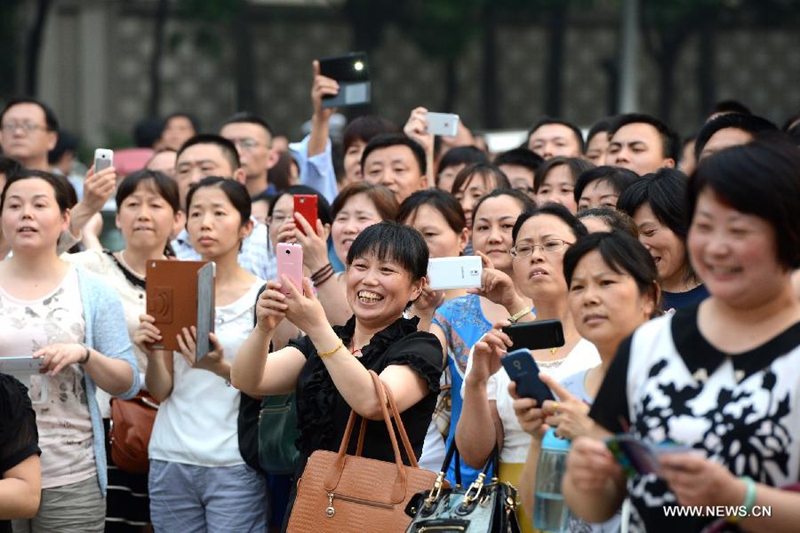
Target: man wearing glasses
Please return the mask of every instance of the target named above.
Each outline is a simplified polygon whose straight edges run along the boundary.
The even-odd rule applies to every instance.
[[[229,118],[221,128],[220,135],[230,141],[236,146],[242,168],[245,172],[246,178],[245,184],[251,197],[255,196],[263,192],[273,194],[277,193],[273,184],[269,184],[267,174],[269,169],[274,166],[278,159],[278,154],[272,150],[272,131],[266,121],[250,113],[240,112]]]
[[[55,147],[58,136],[58,123],[54,113],[48,106],[32,98],[22,98],[10,101],[0,117],[0,144],[5,155],[18,161],[25,169],[34,170],[50,171],[47,156],[48,152]]]

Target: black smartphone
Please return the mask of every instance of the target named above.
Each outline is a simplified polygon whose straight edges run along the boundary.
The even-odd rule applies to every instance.
[[[369,104],[371,95],[371,87],[367,57],[364,52],[353,52],[343,56],[319,59],[320,69],[320,74],[333,79],[339,83],[339,93],[334,96],[324,96],[322,102],[322,108],[340,107]]]
[[[512,342],[512,349],[524,348],[532,350],[562,347],[565,343],[563,328],[560,320],[554,319],[550,319],[516,324],[502,328],[502,331],[508,335]]]
[[[550,400],[555,401],[556,399],[551,390],[539,379],[539,368],[528,349],[523,348],[511,352],[502,358],[501,362],[510,378],[516,383],[517,394],[522,397],[532,398],[537,401],[540,407],[545,400]]]

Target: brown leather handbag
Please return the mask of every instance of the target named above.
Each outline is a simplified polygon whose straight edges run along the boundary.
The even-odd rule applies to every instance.
[[[320,450],[312,454],[297,484],[297,495],[288,526],[288,533],[336,533],[374,531],[385,533],[405,531],[411,519],[404,511],[406,504],[419,491],[429,489],[436,479],[436,474],[419,468],[391,392],[384,387],[376,372],[370,371],[379,399],[387,398],[389,405],[388,410],[385,401],[381,401],[382,413],[391,441],[395,457],[395,464],[362,457],[366,420],[362,418],[355,457],[345,454],[357,417],[355,410],[351,412],[338,453]],[[393,418],[411,466],[403,465],[393,425]]]
[[[145,393],[141,392],[131,400],[111,399],[111,422],[109,431],[111,458],[114,464],[123,471],[136,474],[147,474],[149,470],[148,448],[150,439],[159,405],[157,401]]]

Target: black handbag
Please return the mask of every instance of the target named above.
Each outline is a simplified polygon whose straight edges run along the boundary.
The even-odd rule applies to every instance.
[[[299,466],[300,453],[295,444],[299,434],[297,419],[295,393],[283,395],[267,396],[263,398],[258,420],[258,456],[261,469],[270,474],[277,475],[294,474]]]
[[[468,488],[464,488],[461,482],[459,453],[453,440],[448,450],[441,470],[431,490],[416,494],[406,507],[406,511],[413,519],[405,533],[422,533],[426,531],[482,533],[519,533],[520,529],[516,517],[516,505],[517,491],[511,484],[499,482],[496,476],[487,481],[488,471],[498,472],[499,464],[499,453],[496,447],[478,477]],[[445,477],[452,460],[456,461],[455,475],[457,484],[451,488],[446,487]]]

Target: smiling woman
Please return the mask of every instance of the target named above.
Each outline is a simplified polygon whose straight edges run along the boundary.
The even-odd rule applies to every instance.
[[[331,327],[325,318],[325,312],[306,280],[301,294],[288,280],[270,281],[258,300],[256,309],[257,325],[239,352],[233,366],[232,384],[248,394],[261,396],[296,392],[301,460],[300,473],[315,450],[337,450],[351,409],[368,420],[363,456],[393,462],[392,445],[381,418],[381,398],[376,397],[368,370],[374,370],[394,396],[414,452],[418,458],[439,390],[439,381],[442,370],[442,347],[432,334],[417,331],[416,322],[403,318],[403,311],[420,293],[427,266],[428,252],[425,242],[415,230],[387,220],[364,229],[349,248],[345,275],[347,300],[355,316],[344,325]],[[276,328],[285,317],[307,334],[272,354],[267,350]],[[280,290],[282,283],[288,284],[291,294],[287,297]]]

